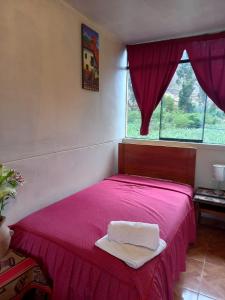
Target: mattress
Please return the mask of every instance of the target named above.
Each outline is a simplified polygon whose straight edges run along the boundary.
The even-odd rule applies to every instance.
[[[195,241],[195,219],[192,198],[192,188],[187,185],[167,181],[145,178],[136,176],[118,175],[106,179],[82,191],[68,197],[34,213],[13,225],[15,233],[12,240],[12,247],[21,250],[37,259],[53,283],[53,300],[169,300],[173,298],[173,289],[174,283],[178,278],[180,272],[185,270],[185,257],[188,244]],[[167,242],[167,248],[158,256],[137,270],[131,268],[123,262],[98,248],[94,245],[96,241],[107,233],[107,226],[111,220],[124,220],[159,224],[161,238]]]

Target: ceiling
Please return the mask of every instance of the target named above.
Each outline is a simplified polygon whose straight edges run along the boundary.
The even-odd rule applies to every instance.
[[[65,0],[75,7],[78,11],[87,16],[100,25],[104,26],[109,31],[113,33],[122,41],[129,44],[155,40],[186,36],[196,34],[213,32],[225,30],[225,0]]]

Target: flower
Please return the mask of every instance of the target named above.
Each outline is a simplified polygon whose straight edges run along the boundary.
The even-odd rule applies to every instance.
[[[9,169],[4,166],[0,163],[0,220],[2,217],[2,212],[9,198],[14,198],[15,200],[17,186],[18,187],[24,183],[24,179],[20,173],[13,169]]]

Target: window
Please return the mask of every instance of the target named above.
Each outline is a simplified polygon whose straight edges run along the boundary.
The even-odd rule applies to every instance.
[[[186,51],[185,51],[174,75],[164,95],[162,100],[154,112],[151,119],[150,126],[149,135],[145,136],[140,136],[139,133],[141,122],[141,116],[134,96],[129,73],[128,71],[127,88],[127,137],[132,138],[138,138],[151,140],[155,139],[194,142],[213,144],[225,144],[225,115],[207,96],[201,88],[196,78],[188,58]]]

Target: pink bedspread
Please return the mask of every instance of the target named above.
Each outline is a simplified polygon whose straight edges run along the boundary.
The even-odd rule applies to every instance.
[[[172,293],[174,281],[178,278],[179,272],[185,270],[185,255],[188,244],[195,240],[195,221],[192,200],[192,190],[189,186],[134,176],[118,175],[109,178],[95,185],[30,215],[13,226],[15,233],[12,243],[13,247],[22,250],[38,259],[53,281],[53,300],[169,300],[173,298]],[[166,241],[168,246],[160,255],[137,270],[128,267],[125,263],[94,246],[95,241],[106,234],[108,223],[112,220],[122,220],[146,222],[159,224],[160,230],[160,237]]]

